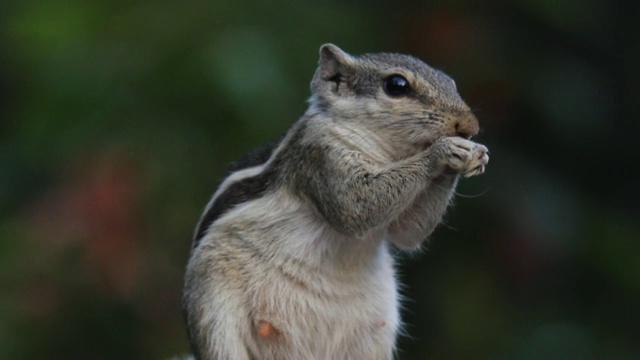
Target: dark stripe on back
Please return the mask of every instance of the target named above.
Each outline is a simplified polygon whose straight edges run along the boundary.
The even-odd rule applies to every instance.
[[[213,204],[203,216],[196,231],[193,243],[193,249],[197,246],[206,233],[211,224],[217,220],[222,214],[234,206],[253,199],[257,198],[269,188],[273,181],[271,171],[265,168],[263,172],[255,176],[243,179],[234,183],[230,186],[221,194],[217,198]],[[245,169],[261,165],[267,162],[284,137],[283,136],[275,142],[262,146],[245,155],[239,160],[231,164],[225,176],[225,179],[233,173]]]
[[[234,172],[256,166],[266,163],[271,156],[273,152],[281,142],[285,136],[283,136],[277,140],[273,142],[259,147],[246,154],[237,161],[233,162],[229,167],[226,174],[225,178]]]

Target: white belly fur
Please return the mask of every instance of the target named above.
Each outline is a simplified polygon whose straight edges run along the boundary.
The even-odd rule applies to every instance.
[[[223,243],[225,256],[232,254],[238,268],[225,274],[213,274],[213,302],[224,306],[210,306],[211,311],[224,311],[228,314],[219,314],[214,318],[225,317],[227,326],[233,318],[241,322],[236,324],[243,343],[259,359],[391,359],[399,322],[397,294],[392,259],[383,240],[384,233],[380,231],[362,238],[352,238],[338,233],[329,227],[320,216],[307,205],[285,194],[272,194],[238,206],[217,221],[203,240],[203,244]],[[260,321],[271,323],[275,330],[265,337],[257,336]],[[208,252],[208,256],[217,257],[216,251]]]

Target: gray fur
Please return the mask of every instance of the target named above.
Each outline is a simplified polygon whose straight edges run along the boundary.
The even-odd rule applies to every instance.
[[[392,359],[399,325],[398,298],[392,258],[387,249],[388,242],[404,249],[416,249],[441,221],[460,175],[469,176],[481,174],[488,160],[487,148],[467,139],[479,132],[477,120],[457,93],[454,82],[444,74],[409,56],[397,54],[370,54],[354,57],[329,44],[321,47],[319,66],[311,82],[312,95],[308,110],[269,154],[238,168],[225,179],[205,210],[187,268],[183,298],[183,306],[194,356],[199,359]],[[393,74],[400,74],[409,80],[412,92],[400,98],[388,97],[382,89],[384,79]]]

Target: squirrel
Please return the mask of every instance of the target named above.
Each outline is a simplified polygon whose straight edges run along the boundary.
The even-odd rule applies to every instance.
[[[452,198],[459,178],[482,174],[490,157],[487,147],[469,140],[480,131],[477,119],[459,95],[454,81],[444,73],[409,55],[390,53],[351,55],[332,44],[321,45],[318,67],[313,77],[308,109],[279,140],[255,150],[234,164],[207,205],[196,229],[185,276],[182,305],[193,356],[200,360],[223,359],[245,360],[254,359],[292,360],[309,359],[393,359],[400,325],[398,288],[390,245],[407,250],[418,249],[440,222]]]

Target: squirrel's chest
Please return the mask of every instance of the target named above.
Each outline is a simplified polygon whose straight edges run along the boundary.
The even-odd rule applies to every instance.
[[[398,303],[392,264],[385,249],[381,249],[379,263],[361,272],[354,271],[342,274],[314,269],[298,259],[282,259],[258,275],[264,277],[248,289],[248,298],[252,331],[255,335],[251,342],[256,354],[272,354],[264,359],[337,359],[349,354],[347,358],[360,359],[387,359],[389,351],[393,346],[399,324]]]
[[[323,224],[316,213],[301,203],[274,195],[239,206],[211,230],[220,241],[229,243],[225,247],[233,246],[238,258],[247,263],[239,264],[245,277],[242,303],[246,304],[253,334],[251,342],[255,352],[263,355],[271,353],[273,359],[296,358],[333,358],[324,352],[334,348],[337,355],[354,351],[352,358],[386,358],[385,352],[393,343],[399,322],[397,293],[392,258],[382,241],[368,241],[341,236]],[[377,344],[385,344],[378,353],[358,352],[365,348],[376,352]]]

